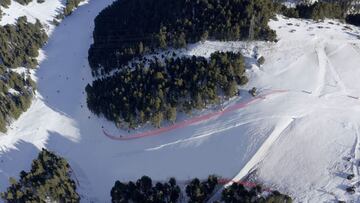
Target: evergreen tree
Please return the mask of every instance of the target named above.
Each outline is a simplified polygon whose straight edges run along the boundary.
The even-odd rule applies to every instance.
[[[189,113],[194,109],[203,109],[209,104],[215,104],[219,102],[220,98],[219,94],[224,94],[229,98],[235,96],[238,92],[238,85],[244,85],[247,81],[245,74],[244,60],[241,54],[228,52],[224,53],[217,52],[212,54],[209,61],[203,57],[198,57],[164,58],[162,63],[156,58],[149,61],[145,68],[142,58],[133,63],[131,67],[126,67],[122,70],[105,79],[99,78],[86,87],[87,97],[87,102],[89,109],[97,115],[103,115],[108,119],[117,123],[121,120],[127,122],[130,128],[134,128],[149,121],[156,127],[160,127],[164,119],[175,123],[178,111]]]
[[[51,202],[79,202],[80,198],[76,191],[76,184],[71,178],[71,170],[70,166],[65,159],[57,156],[51,152],[43,149],[39,154],[37,159],[33,160],[30,172],[21,171],[19,181],[17,181],[13,178],[10,178],[10,186],[1,196],[5,202],[11,203],[24,202],[36,202],[40,203]]]

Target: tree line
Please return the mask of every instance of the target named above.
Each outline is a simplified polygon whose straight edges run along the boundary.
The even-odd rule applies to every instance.
[[[216,0],[200,0],[196,1],[182,0],[119,0],[103,10],[95,19],[95,29],[93,33],[94,41],[89,50],[89,63],[95,76],[109,72],[115,69],[120,69],[130,61],[136,57],[142,56],[146,53],[150,53],[157,49],[165,49],[169,47],[180,48],[185,47],[188,43],[192,43],[208,39],[215,40],[265,40],[274,41],[276,37],[276,33],[268,27],[268,23],[271,17],[275,16],[275,10],[272,0],[253,0],[249,1],[229,0],[220,1]]]
[[[135,128],[139,125],[144,124],[150,121],[155,127],[160,127],[164,119],[175,123],[178,111],[189,113],[194,109],[201,109],[210,104],[220,103],[222,98],[226,99],[234,96],[238,94],[238,86],[247,83],[247,79],[245,75],[244,59],[240,53],[224,52],[216,52],[211,55],[209,60],[203,57],[173,57],[161,59],[156,57],[146,62],[145,59],[133,63],[131,67],[125,68],[110,76],[96,79],[92,84],[86,87],[87,96],[87,103],[90,110],[97,115],[103,115],[108,119],[119,125],[127,123],[130,128]],[[222,93],[225,97],[219,97]]]
[[[346,17],[346,22],[350,24],[357,25],[355,26],[360,26],[360,14],[351,14]]]
[[[34,24],[28,22],[26,17],[24,16],[18,18],[16,24],[12,25],[8,24],[4,26],[0,26],[0,54],[1,64],[9,68],[15,68],[20,67],[33,68],[37,66],[37,62],[36,58],[39,54],[39,50],[47,41],[48,37],[42,25],[38,19]]]
[[[53,202],[71,202],[76,203],[80,202],[80,196],[77,191],[76,181],[73,179],[75,176],[70,165],[65,159],[46,149],[42,149],[39,153],[36,159],[33,160],[29,172],[21,171],[20,176],[18,180],[12,177],[9,179],[10,185],[1,195],[2,200],[7,203],[30,202],[38,203]],[[195,178],[180,186],[175,178],[171,178],[166,182],[158,182],[154,183],[150,177],[144,176],[134,182],[132,181],[126,182],[116,181],[110,192],[112,203],[125,203],[129,202],[138,203],[168,203],[185,202],[186,199],[189,203],[205,203],[212,197],[217,190],[222,189],[223,184],[219,177],[211,174],[207,179],[203,180]],[[245,187],[241,184],[233,183],[230,187],[224,188],[220,199],[214,202],[235,203],[242,202],[271,203],[275,202],[282,203],[291,203],[292,199],[288,196],[275,191],[264,190],[259,184],[254,187]]]
[[[38,20],[34,23],[28,23],[26,17],[20,17],[15,24],[11,25],[0,26],[0,76],[1,74],[0,83],[0,131],[5,133],[7,124],[9,124],[12,119],[17,119],[21,113],[27,110],[30,106],[33,94],[36,88],[35,82],[25,73],[20,74],[14,71],[13,68],[24,67],[29,69],[37,67],[37,61],[38,51],[46,42],[48,38],[44,29],[40,22]]]
[[[167,203],[186,202],[185,200],[190,203],[203,203],[208,202],[215,192],[223,187],[220,183],[218,177],[214,175],[210,175],[208,178],[202,181],[197,178],[195,178],[186,183],[183,194],[175,178],[170,178],[168,182],[164,183],[158,182],[154,185],[152,180],[149,176],[144,176],[137,180],[135,183],[131,181],[127,183],[116,181],[111,191],[111,197],[112,203],[125,203],[129,202],[138,203]],[[216,198],[215,203],[276,203],[292,203],[292,198],[277,191],[264,190],[260,185],[256,185],[253,187],[246,187],[241,184],[234,183],[222,191],[220,198]]]
[[[357,10],[356,5],[360,3],[358,0],[320,0],[316,2],[303,1],[298,4],[293,8],[286,7],[285,5],[277,4],[279,9],[280,13],[287,17],[296,18],[301,18],[317,20],[322,20],[326,18],[335,19],[346,20],[348,16],[356,16],[357,14],[352,13]],[[352,17],[349,17],[352,19],[346,22],[352,23],[354,21]]]
[[[21,171],[19,181],[14,178],[10,178],[10,185],[5,192],[1,193],[1,196],[4,201],[8,203],[31,202],[37,203],[56,202],[80,202],[80,197],[76,191],[76,182],[71,178],[72,172],[71,167],[64,158],[60,157],[49,151],[43,149],[32,163],[31,168],[29,172]]]
[[[275,190],[276,191],[271,191],[265,190],[260,186],[262,185],[257,185],[254,187],[250,188],[246,188],[245,186],[241,184],[233,183],[232,185],[226,188],[222,191],[222,198],[221,198],[224,203],[248,203],[252,202],[257,203],[292,203],[292,198],[289,196],[281,193]],[[263,194],[265,193],[266,195]]]

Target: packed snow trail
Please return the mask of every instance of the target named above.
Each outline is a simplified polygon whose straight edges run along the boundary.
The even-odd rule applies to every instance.
[[[82,198],[82,202],[112,202],[109,193],[116,180],[124,181],[133,181],[146,174],[154,180],[165,181],[174,176],[178,180],[189,180],[193,178],[205,179],[210,173],[225,177],[233,177],[241,171],[253,168],[251,163],[255,163],[255,182],[288,194],[295,198],[294,202],[331,202],[335,199],[351,202],[360,202],[359,193],[350,196],[344,191],[351,183],[342,174],[350,171],[349,162],[344,163],[341,157],[350,156],[355,142],[354,130],[348,123],[360,124],[360,102],[345,95],[360,96],[359,75],[360,54],[358,50],[344,45],[360,41],[343,29],[345,24],[327,21],[315,22],[297,19],[287,19],[280,17],[270,22],[270,26],[277,32],[279,39],[278,43],[257,42],[230,42],[208,41],[191,45],[186,49],[180,51],[184,55],[208,56],[215,51],[231,51],[243,53],[247,65],[246,72],[250,83],[241,88],[262,87],[274,89],[287,89],[291,91],[254,102],[239,111],[229,112],[218,117],[182,128],[173,129],[168,136],[154,136],[149,139],[135,139],[130,142],[116,142],[103,136],[101,125],[110,132],[120,132],[113,123],[95,116],[87,109],[85,87],[94,80],[87,62],[88,50],[92,42],[93,20],[102,9],[111,4],[112,0],[90,0],[88,4],[81,7],[57,27],[43,51],[44,59],[36,73],[38,92],[30,109],[11,125],[7,134],[0,137],[0,191],[5,191],[9,184],[9,177],[18,177],[21,170],[30,170],[31,162],[42,148],[46,148],[67,159],[73,170],[79,183],[77,190]],[[326,75],[322,91],[322,78],[315,48],[321,38],[324,38],[325,53],[328,59],[320,53],[320,59],[325,61]],[[280,132],[292,118],[297,118],[271,145],[268,150],[263,150],[264,143],[277,134],[273,134],[275,128]],[[257,52],[265,57],[266,63],[259,68],[254,57],[254,47],[258,47]],[[301,93],[302,90],[313,91],[321,96]],[[264,151],[268,151],[264,159],[260,156]],[[261,162],[257,164],[256,157],[260,157]],[[332,76],[331,66],[336,71]],[[50,4],[58,1],[45,1]],[[297,32],[288,32],[294,28]],[[22,9],[12,10],[17,13]],[[360,29],[351,27],[355,31]]]
[[[286,90],[273,90],[264,94],[256,96],[249,100],[248,101],[239,103],[232,106],[224,110],[203,115],[190,119],[184,121],[170,126],[161,128],[154,130],[127,136],[119,135],[121,136],[115,136],[110,134],[104,130],[103,129],[103,134],[107,137],[113,140],[123,141],[130,140],[138,139],[147,137],[156,136],[161,134],[167,132],[180,128],[183,128],[193,124],[205,121],[215,117],[221,116],[227,113],[235,111],[244,108],[253,103],[257,101],[265,99],[267,96],[279,93],[283,93],[288,91]]]

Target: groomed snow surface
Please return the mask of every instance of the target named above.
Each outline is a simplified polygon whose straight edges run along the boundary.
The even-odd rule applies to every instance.
[[[281,18],[271,22],[271,27],[278,31],[279,43],[213,42],[199,43],[188,47],[183,54],[208,56],[215,51],[240,51],[245,55],[248,66],[247,73],[251,82],[242,89],[242,96],[227,103],[225,109],[251,98],[245,91],[254,86],[264,92],[283,89],[287,92],[269,95],[245,107],[216,117],[155,136],[126,141],[114,141],[103,135],[103,128],[114,135],[127,133],[117,129],[112,123],[91,114],[86,106],[85,86],[93,80],[87,60],[87,51],[92,42],[93,20],[99,12],[113,0],[90,0],[88,4],[82,6],[55,29],[48,44],[44,48],[44,58],[36,74],[38,82],[38,93],[30,109],[11,125],[7,134],[0,137],[0,190],[4,191],[8,185],[8,177],[18,177],[20,170],[29,170],[31,163],[41,148],[45,147],[66,158],[74,170],[74,176],[79,182],[78,188],[84,202],[110,202],[110,192],[115,180],[134,180],[144,175],[149,175],[155,180],[166,180],[174,175],[179,181],[185,181],[195,177],[204,178],[211,174],[216,174],[226,178],[241,179],[251,173],[254,180],[293,196],[296,202],[330,202],[336,200],[359,201],[360,188],[353,196],[344,192],[347,186],[357,185],[360,180],[358,165],[360,158],[360,100],[355,98],[360,97],[360,52],[359,29],[333,21],[317,22]],[[266,63],[259,68],[252,58],[256,55],[266,57]],[[356,174],[352,181],[346,179],[347,174]],[[199,113],[204,114],[214,111],[213,109]],[[141,133],[147,129],[140,129]]]

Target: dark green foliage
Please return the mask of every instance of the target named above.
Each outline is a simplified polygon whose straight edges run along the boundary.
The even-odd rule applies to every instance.
[[[124,121],[128,123],[130,128],[135,127],[148,121],[152,122],[154,126],[160,127],[162,120],[165,119],[175,122],[176,118],[176,111],[190,112],[193,108],[200,109],[206,107],[206,105],[220,102],[219,92],[223,92],[227,98],[235,96],[238,92],[238,86],[247,82],[247,78],[244,75],[245,71],[243,55],[229,52],[225,53],[216,52],[212,54],[209,61],[205,57],[177,58],[167,58],[163,63],[156,59],[150,62],[146,67],[140,62],[133,64],[133,68],[124,68],[111,76],[95,80],[92,85],[86,87],[87,97],[87,103],[90,110],[98,115],[102,114],[108,119],[117,123]]]
[[[342,4],[336,1],[321,1],[311,4],[300,4],[295,7],[297,8],[287,8],[286,6],[282,6],[279,12],[285,16],[293,18],[303,18],[317,20],[322,20],[326,18],[335,19],[343,19],[347,12],[348,7],[343,6]]]
[[[33,1],[34,0],[14,0],[17,2],[23,5],[27,5],[29,3]]]
[[[71,169],[66,160],[44,149],[39,154],[37,159],[33,161],[30,172],[20,171],[20,180],[18,181],[12,178],[10,180],[10,187],[3,193],[1,195],[4,201],[9,203],[30,202],[42,203],[49,202],[79,202],[80,198],[76,191],[76,187],[75,183],[71,178]]]
[[[176,179],[172,178],[166,183],[162,183],[158,182],[153,186],[151,178],[144,175],[142,178],[136,181],[136,183],[131,182],[125,183],[119,182],[121,181],[116,181],[115,184],[111,190],[111,197],[113,203],[123,203],[127,202],[142,203],[146,202],[147,203],[173,203],[177,202],[180,196],[180,188],[176,183]]]
[[[36,24],[28,23],[26,17],[20,17],[15,25],[6,25],[0,28],[0,62],[7,67],[14,68],[22,66],[29,68],[34,68],[37,64],[36,58],[34,58],[38,56],[38,51],[45,43],[48,38],[40,22],[37,19]]]
[[[263,65],[265,63],[265,59],[262,55],[257,61],[259,65]]]
[[[268,23],[270,18],[274,16],[274,8],[271,0],[246,0],[242,1],[238,0],[199,0],[195,1],[183,0],[118,0],[110,6],[103,10],[97,17],[95,21],[94,42],[89,51],[89,62],[95,76],[102,73],[107,73],[114,69],[120,68],[134,58],[153,51],[155,49],[164,49],[168,47],[173,47],[178,48],[183,47],[188,43],[192,43],[208,39],[227,40],[245,40],[250,39],[267,40],[274,41],[276,36],[275,32],[269,28]]]
[[[350,24],[357,25],[355,26],[360,26],[360,14],[351,14],[353,15],[348,15],[346,19],[346,22]]]
[[[245,188],[243,185],[234,183],[229,187],[225,188],[222,193],[222,200],[226,203],[246,203],[250,202],[263,203],[290,203],[293,201],[292,200],[289,196],[281,194],[277,191],[271,191],[273,192],[266,191],[271,194],[269,194],[265,196],[261,195],[263,192],[262,188],[259,185],[253,188]]]
[[[167,203],[184,202],[180,188],[177,184],[175,178],[171,178],[167,183],[157,183],[153,185],[151,178],[146,175],[139,179],[135,183],[131,181],[127,183],[116,181],[115,184],[111,190],[112,203],[126,203],[130,202],[139,203]],[[235,203],[292,203],[292,198],[277,191],[273,191],[263,190],[259,184],[253,188],[246,188],[242,185],[233,183],[230,187],[225,188],[222,193],[221,201],[216,201],[214,202]],[[215,194],[216,189],[220,189],[218,178],[214,175],[210,175],[206,180],[201,181],[197,178],[192,179],[185,187],[185,191],[189,203],[205,203]]]
[[[6,126],[14,119],[18,118],[22,112],[26,111],[30,106],[32,96],[35,90],[35,82],[24,74],[21,75],[11,70],[13,68],[23,67],[28,68],[35,68],[38,63],[36,58],[39,54],[39,50],[47,41],[48,37],[39,20],[34,23],[28,23],[26,17],[19,17],[15,25],[10,25],[0,26],[0,106],[0,132],[6,132]],[[68,11],[72,10],[79,5],[80,0],[67,0],[67,2],[65,10]],[[0,6],[7,7],[12,2],[9,0],[0,0]],[[16,1],[24,5],[32,1],[33,0],[18,0]],[[37,0],[38,3],[43,3],[45,0]],[[8,91],[12,88],[12,92]]]
[[[66,5],[64,9],[64,15],[66,16],[71,15],[71,14],[75,8],[77,8],[82,1],[85,1],[83,0],[67,0],[66,3]]]
[[[339,4],[335,3],[321,2],[317,2],[313,4],[309,6],[310,5],[299,5],[298,4],[297,9],[301,18],[305,18],[317,20],[323,20],[324,18],[339,19],[343,18],[344,15],[342,10]]]
[[[207,180],[202,182],[198,179],[196,178],[191,181],[186,187],[186,193],[189,198],[189,203],[201,203],[206,202],[213,193],[214,191],[216,186],[218,185],[218,181],[217,177],[212,175],[213,176],[209,176]]]
[[[15,119],[19,117],[21,113],[25,111],[30,107],[31,99],[36,87],[34,82],[24,74],[20,75],[10,69],[22,66],[29,68],[34,68],[37,64],[36,56],[37,58],[39,48],[44,44],[47,39],[47,36],[39,21],[34,24],[27,22],[26,17],[20,17],[15,25],[10,25],[0,26],[0,107],[0,132],[6,132],[6,126],[13,118]],[[13,92],[9,92],[10,88]]]
[[[0,0],[0,6],[2,6],[6,8],[11,4],[11,0]]]
[[[280,13],[285,16],[291,18],[299,18],[300,16],[299,17],[299,12],[297,8],[289,8],[284,5],[283,4],[280,8],[279,13]]]
[[[6,71],[2,70],[0,82],[0,131],[5,132],[6,130],[6,126],[9,122],[11,117],[17,119],[21,113],[25,111],[30,107],[31,101],[32,96],[35,89],[34,82],[29,78],[25,78],[17,73],[10,71]],[[10,87],[14,91],[17,93],[10,93],[9,91]]]

